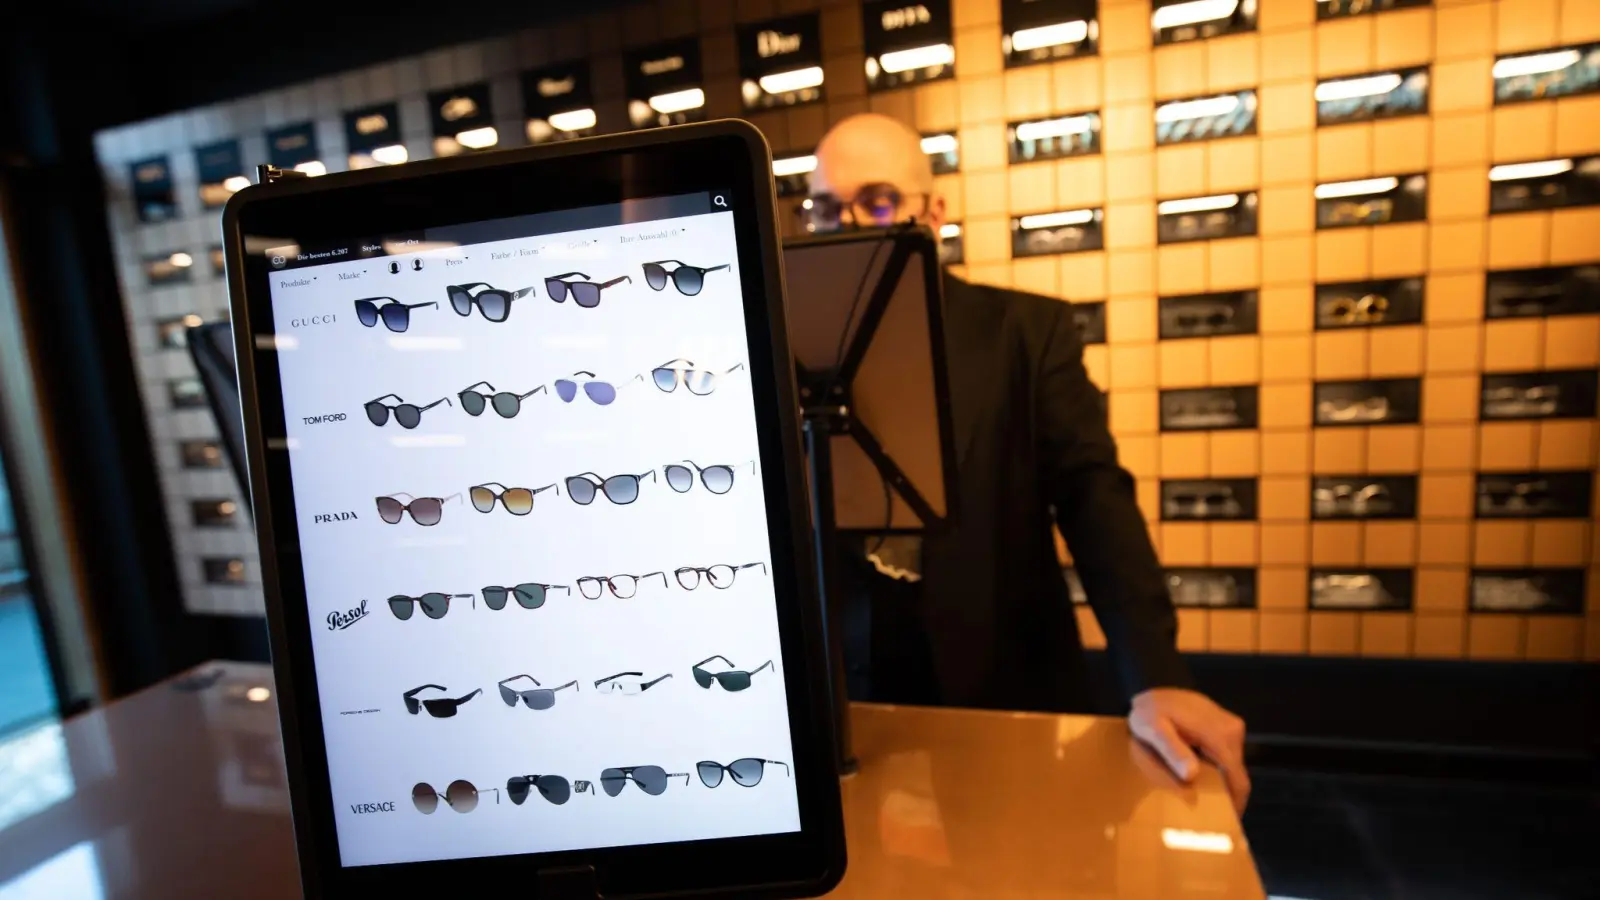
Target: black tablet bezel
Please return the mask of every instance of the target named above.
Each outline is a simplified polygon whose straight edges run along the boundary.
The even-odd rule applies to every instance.
[[[538,870],[593,865],[597,890],[608,898],[737,892],[754,898],[818,895],[839,882],[845,866],[843,824],[833,752],[826,646],[809,550],[809,524],[793,368],[786,335],[782,269],[768,148],[760,133],[742,121],[722,121],[304,179],[290,179],[246,189],[233,196],[222,216],[252,497],[302,880],[307,896],[382,896],[381,891],[458,891],[464,883],[515,884],[533,894]],[[795,833],[524,855],[352,867],[341,867],[311,646],[311,620],[300,563],[276,356],[266,247],[292,243],[300,246],[658,196],[726,190],[739,238],[738,253],[749,338],[749,361],[763,470],[783,475],[764,479],[790,719],[802,830]]]

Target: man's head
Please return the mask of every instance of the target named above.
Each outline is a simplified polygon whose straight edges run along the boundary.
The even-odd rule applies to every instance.
[[[854,224],[861,227],[883,226],[913,218],[937,231],[944,221],[945,199],[936,192],[930,159],[922,150],[919,133],[894,118],[872,113],[853,115],[839,122],[824,136],[816,151],[817,165],[809,179],[813,218],[820,230],[826,230],[829,218],[841,218],[844,228]]]

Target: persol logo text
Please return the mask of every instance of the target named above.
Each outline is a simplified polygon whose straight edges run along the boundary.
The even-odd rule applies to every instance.
[[[360,803],[351,805],[352,813],[357,815],[383,812],[393,812],[396,808],[394,802],[390,801],[376,803]]]
[[[924,5],[918,5],[889,10],[882,13],[881,18],[882,27],[886,32],[916,25],[929,23],[932,18],[930,11]]]
[[[302,417],[304,424],[309,425],[318,424],[326,422],[337,422],[346,420],[347,415],[343,413],[336,413],[322,415]]]
[[[757,33],[757,43],[758,53],[761,58],[768,58],[795,52],[800,49],[802,41],[801,34],[786,34],[779,31],[765,30]]]
[[[296,318],[291,320],[291,327],[300,327],[324,324],[332,324],[336,322],[336,314],[327,314],[323,315],[303,318]]]
[[[555,79],[547,78],[539,79],[536,88],[541,97],[552,97],[566,95],[575,89],[576,82],[574,77],[570,76],[563,79]]]
[[[657,60],[645,60],[640,63],[640,71],[646,75],[656,75],[679,70],[683,68],[685,64],[684,58],[679,55],[676,55]]]
[[[368,603],[363,599],[359,605],[343,613],[335,611],[330,613],[327,618],[329,630],[342,630],[368,616]]]
[[[325,523],[341,521],[348,521],[357,520],[357,514],[351,510],[347,512],[339,512],[319,514],[314,514],[314,523]]]

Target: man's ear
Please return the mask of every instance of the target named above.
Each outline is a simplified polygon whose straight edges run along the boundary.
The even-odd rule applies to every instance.
[[[937,237],[942,226],[945,222],[946,216],[946,201],[942,194],[930,194],[927,204],[926,222]]]

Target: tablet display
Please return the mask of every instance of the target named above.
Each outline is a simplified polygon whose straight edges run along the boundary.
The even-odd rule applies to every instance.
[[[284,429],[287,449],[298,547],[306,600],[340,861],[352,867],[788,833],[801,829],[763,478],[758,442],[732,193],[705,191],[266,250]]]

